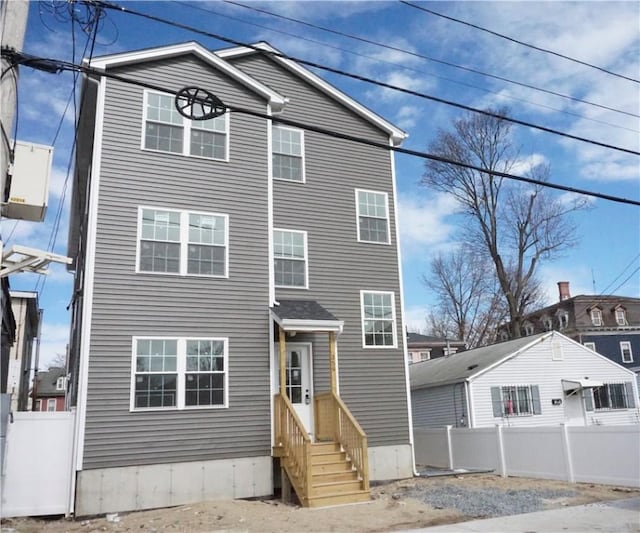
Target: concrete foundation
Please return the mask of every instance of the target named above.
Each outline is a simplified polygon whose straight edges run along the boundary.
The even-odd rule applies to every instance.
[[[212,461],[176,463],[78,471],[75,512],[75,516],[82,516],[166,507],[211,500],[258,497],[271,495],[273,491],[272,460],[270,456]]]
[[[370,447],[368,449],[368,453],[370,477],[370,481],[379,481],[401,479],[413,477],[413,464],[411,446],[407,444],[405,445]]]

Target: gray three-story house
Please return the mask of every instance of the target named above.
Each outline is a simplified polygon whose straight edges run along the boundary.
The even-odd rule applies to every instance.
[[[412,476],[413,466],[393,152],[336,138],[277,121],[291,120],[397,147],[407,135],[294,61],[276,55],[267,43],[212,52],[194,42],[95,58],[90,65],[105,74],[85,78],[69,245],[75,277],[70,354],[74,379],[69,394],[79,416],[75,438],[76,515],[157,507],[218,498],[256,497],[293,489],[302,505],[316,506],[369,499],[369,481]],[[187,85],[212,91],[229,110],[208,120],[190,120],[177,111],[173,95]]]

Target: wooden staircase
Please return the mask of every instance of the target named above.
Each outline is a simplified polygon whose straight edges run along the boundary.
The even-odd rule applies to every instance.
[[[351,461],[338,443],[332,442],[311,444],[311,492],[308,503],[310,507],[314,507],[361,502],[370,500],[370,490],[364,488],[364,482],[359,476]]]
[[[332,441],[312,443],[289,401],[286,397],[277,394],[275,398],[276,442],[274,449],[274,456],[280,457],[283,477],[283,498],[287,492],[288,483],[294,489],[302,507],[317,507],[370,501],[366,437],[349,412],[349,417],[343,414],[347,409],[339,399],[336,405],[340,410],[335,418],[344,420],[342,426],[349,427],[350,431],[337,429],[336,438]],[[359,434],[359,439],[355,439],[354,434]],[[357,440],[358,446],[353,444]]]

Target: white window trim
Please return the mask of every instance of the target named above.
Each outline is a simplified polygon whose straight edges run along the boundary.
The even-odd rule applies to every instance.
[[[593,351],[596,351],[595,342],[592,342],[588,341],[583,343],[583,345],[587,348]]]
[[[591,315],[592,323],[593,325],[598,327],[603,325],[602,315],[602,311],[601,310],[597,308],[593,308],[590,313]]]
[[[615,309],[615,318],[617,325],[622,326],[628,325],[627,319],[626,316],[626,311],[622,308],[619,307]]]
[[[626,395],[626,387],[625,382],[606,382],[600,387],[607,387],[607,395],[609,402],[609,406],[605,407],[597,407],[595,400],[595,389],[591,390],[594,412],[621,411],[630,409],[628,399]],[[614,385],[622,386],[623,389],[624,407],[612,407],[611,394],[610,386]]]
[[[67,390],[66,389],[66,377],[62,376],[56,379],[56,390],[61,391]]]
[[[564,359],[563,348],[561,342],[557,341],[553,341],[552,344],[552,361],[561,361]]]
[[[148,94],[154,94],[171,97],[173,100],[176,96],[158,91],[145,89],[143,93],[143,113],[141,137],[141,142],[140,146],[141,150],[154,153],[159,153],[172,156],[186,157],[210,161],[229,162],[230,158],[230,125],[231,113],[227,111],[225,114],[225,134],[226,138],[224,159],[206,157],[198,155],[192,155],[190,152],[192,123],[197,121],[192,121],[181,115],[183,132],[183,149],[182,153],[146,148],[145,145],[147,114]],[[179,126],[177,123],[172,126]]]
[[[623,364],[624,363],[632,363],[634,362],[633,357],[632,347],[630,341],[620,341],[619,343],[621,356]],[[630,358],[629,360],[625,360],[624,356],[623,345],[627,347],[629,352]]]
[[[559,330],[562,331],[568,328],[569,322],[569,317],[568,312],[564,311],[563,312],[559,312],[557,315],[558,318]]]
[[[141,336],[132,336],[131,359],[130,398],[130,412],[138,412],[159,411],[161,412],[183,410],[188,411],[194,410],[225,409],[229,408],[229,375],[228,358],[229,348],[228,337],[186,337],[164,336]],[[177,391],[176,406],[168,407],[135,407],[135,392],[136,358],[137,357],[136,348],[138,340],[173,340],[177,341],[177,359],[176,363],[177,385]],[[186,362],[186,342],[189,341],[222,341],[224,346],[223,354],[224,376],[224,405],[189,406],[185,406],[185,388]]]
[[[300,134],[301,154],[302,180],[294,180],[273,176],[273,180],[290,183],[299,184],[306,184],[306,155],[304,130],[279,124],[272,124],[272,130],[275,128],[284,129],[301,133]],[[276,154],[273,147],[273,140],[270,152],[272,161],[273,159],[273,155]],[[276,153],[279,155],[291,156],[291,154],[286,154],[279,152]],[[296,155],[291,157],[297,157]]]
[[[55,412],[57,409],[57,400],[54,398],[49,398],[47,401],[47,407],[46,411],[49,412]],[[53,405],[53,409],[50,409],[50,406]]]
[[[360,300],[361,322],[360,322],[362,338],[362,345],[363,349],[392,349],[397,348],[396,312],[395,305],[395,293],[391,291],[361,290],[360,293]],[[364,321],[365,321],[364,304],[364,293],[369,294],[391,295],[392,319],[392,323],[393,345],[381,346],[372,346],[366,345]]]
[[[431,359],[431,349],[426,349],[428,350],[422,350],[418,352],[418,361],[426,361]],[[426,354],[426,358],[422,358],[422,354]]]
[[[229,236],[229,215],[221,213],[217,213],[198,211],[191,211],[162,207],[144,205],[146,206],[138,206],[136,255],[135,272],[139,274],[144,274],[166,276],[179,276],[208,278],[229,279],[229,257],[230,253]],[[145,209],[161,211],[175,212],[180,214],[180,259],[179,272],[166,272],[144,271],[140,270],[140,251],[142,236],[142,214]],[[206,216],[217,216],[225,218],[225,261],[224,274],[199,274],[187,273],[188,265],[188,231],[189,223],[188,219],[190,214]]]
[[[390,223],[389,202],[388,193],[383,191],[379,191],[363,189],[355,189],[354,192],[355,198],[356,216],[357,242],[364,243],[382,245],[391,245],[390,235],[391,233]],[[360,217],[359,200],[358,196],[360,192],[378,194],[384,195],[385,200],[385,204],[387,227],[387,237],[385,242],[378,241],[374,241],[362,240],[360,237]],[[371,218],[380,218],[378,217],[368,217]]]
[[[272,234],[278,231],[302,234],[303,236],[304,253],[305,273],[305,285],[301,286],[279,285],[275,283],[275,244],[274,246],[271,259],[274,266],[274,284],[275,288],[302,290],[309,290],[309,263],[307,231],[299,230],[294,230],[283,228],[275,228],[274,226]],[[300,259],[284,258],[278,258],[281,259],[288,259],[301,261]]]
[[[502,412],[503,412],[502,417],[510,418],[514,417],[518,418],[536,416],[533,400],[532,387],[535,385],[527,384],[516,384],[512,385],[500,385],[501,402]],[[518,388],[528,388],[528,402],[529,412],[523,413],[515,413],[515,412],[511,414],[505,413],[506,407],[504,400],[504,389],[509,388],[515,388],[517,397]]]

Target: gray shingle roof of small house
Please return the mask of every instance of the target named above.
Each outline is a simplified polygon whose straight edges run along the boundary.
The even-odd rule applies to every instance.
[[[409,347],[413,344],[417,345],[422,344],[441,344],[446,345],[447,342],[454,346],[463,345],[465,342],[457,339],[449,339],[442,337],[421,334],[417,333],[409,332],[407,334],[407,343]]]
[[[546,332],[540,334],[512,340],[458,353],[447,357],[443,357],[417,363],[410,366],[410,383],[411,389],[415,389],[461,382],[481,372],[496,363],[516,353],[522,349],[552,334],[554,332]]]
[[[36,397],[42,397],[65,396],[65,390],[58,390],[56,386],[58,378],[63,377],[66,375],[65,369],[60,367],[52,367],[45,371],[39,371],[36,392]]]
[[[279,300],[279,305],[274,306],[272,310],[280,319],[285,320],[294,319],[292,320],[338,321],[336,317],[314,300]]]

